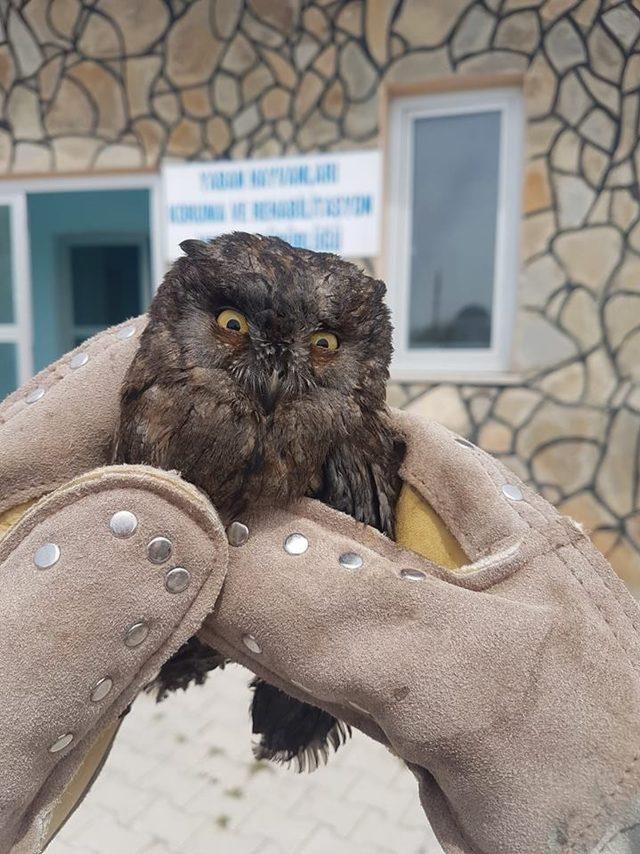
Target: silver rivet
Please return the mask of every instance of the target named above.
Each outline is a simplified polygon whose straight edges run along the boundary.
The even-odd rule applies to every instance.
[[[235,547],[239,547],[243,545],[248,541],[249,535],[249,530],[246,525],[238,521],[235,521],[229,525],[227,529],[227,536],[229,544]]]
[[[155,564],[161,564],[167,561],[171,555],[172,551],[172,543],[167,537],[159,536],[150,541],[147,547],[147,554],[150,561]]]
[[[127,647],[136,647],[143,643],[149,632],[149,626],[144,621],[140,621],[133,624],[127,629],[124,642]]]
[[[305,536],[299,533],[292,533],[284,540],[284,548],[286,552],[292,555],[300,555],[306,552],[309,546],[309,542]]]
[[[56,753],[62,750],[68,746],[73,740],[75,736],[71,733],[67,733],[60,736],[50,745],[49,750],[50,753]]]
[[[412,569],[402,569],[400,573],[401,578],[411,581],[423,581],[426,577],[424,572],[418,570]]]
[[[45,389],[41,387],[37,387],[30,392],[26,395],[25,400],[27,404],[32,404],[40,400],[45,394]]]
[[[98,681],[92,690],[90,696],[91,701],[97,703],[104,699],[110,692],[113,686],[113,680],[109,677],[105,677]]]
[[[260,654],[262,651],[260,646],[253,635],[247,634],[242,637],[243,643],[249,650],[255,654]]]
[[[472,442],[464,438],[460,437],[456,437],[455,440],[458,444],[466,448],[468,448],[472,449],[475,447]]]
[[[519,501],[523,500],[523,494],[520,488],[517,485],[508,483],[503,485],[502,490],[503,494],[509,499],[513,501]]]
[[[115,513],[110,519],[109,526],[112,533],[119,538],[126,538],[131,536],[137,528],[138,522],[136,516],[129,511],[123,510]]]
[[[191,577],[189,571],[182,567],[175,567],[167,572],[165,578],[165,588],[171,593],[180,593],[187,589],[189,585]]]
[[[48,569],[57,563],[60,557],[60,549],[58,545],[54,543],[46,543],[39,548],[35,553],[34,558],[35,565],[40,569]]]
[[[116,337],[120,340],[126,340],[132,337],[135,333],[135,326],[129,326],[121,329],[116,333]]]
[[[88,354],[84,352],[80,352],[72,357],[69,363],[69,367],[73,370],[75,370],[86,365],[89,360]]]
[[[360,568],[363,564],[363,559],[359,554],[351,552],[347,552],[339,555],[339,563],[344,569],[354,570]]]

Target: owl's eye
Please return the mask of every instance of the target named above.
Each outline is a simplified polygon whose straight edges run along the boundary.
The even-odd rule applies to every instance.
[[[248,333],[248,324],[245,316],[240,312],[233,309],[224,309],[216,318],[218,325],[224,329],[243,334]]]
[[[323,349],[334,351],[338,349],[339,345],[339,339],[334,333],[325,331],[319,331],[312,334],[310,339],[312,346]]]

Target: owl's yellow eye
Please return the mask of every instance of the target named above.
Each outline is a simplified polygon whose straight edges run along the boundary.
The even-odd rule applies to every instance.
[[[325,331],[320,331],[312,334],[310,339],[312,346],[323,349],[334,351],[338,349],[339,345],[339,339],[334,333]]]
[[[241,313],[233,309],[224,309],[216,318],[218,325],[224,329],[243,334],[248,333],[248,324],[245,316]]]

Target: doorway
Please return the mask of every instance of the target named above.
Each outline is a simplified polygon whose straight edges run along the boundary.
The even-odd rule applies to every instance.
[[[143,189],[101,190],[27,193],[27,205],[31,266],[33,329],[33,358],[35,370],[39,370],[103,329],[145,311],[151,298],[149,190]]]
[[[60,237],[58,249],[59,270],[58,287],[62,311],[60,332],[66,351],[79,346],[82,342],[110,326],[141,313],[146,308],[149,293],[148,242],[144,235],[132,232],[119,234],[84,234]]]

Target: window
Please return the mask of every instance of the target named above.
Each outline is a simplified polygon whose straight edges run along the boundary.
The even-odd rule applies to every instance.
[[[489,89],[392,99],[390,110],[390,133],[387,164],[388,186],[386,270],[396,334],[393,372],[396,379],[415,379],[432,373],[498,371],[508,370],[518,268],[523,122],[520,92],[515,89]]]
[[[79,346],[83,341],[108,327],[140,314],[146,306],[147,277],[144,239],[136,243],[118,243],[107,238],[104,244],[92,242],[96,238],[89,238],[86,243],[69,240],[67,248],[70,277],[71,300],[69,349]],[[131,238],[123,237],[123,242]]]

